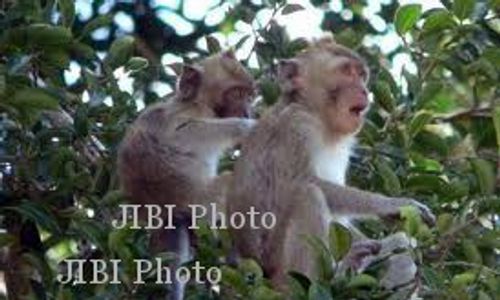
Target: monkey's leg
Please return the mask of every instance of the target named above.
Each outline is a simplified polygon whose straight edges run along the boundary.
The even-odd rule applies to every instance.
[[[418,288],[416,284],[417,267],[412,257],[408,251],[407,252],[396,254],[390,256],[385,263],[386,270],[380,282],[380,283],[385,289],[389,290],[406,291],[410,291],[409,294],[416,293]]]
[[[150,246],[153,253],[158,254],[164,252],[168,252],[175,255],[173,261],[167,266],[173,274],[183,264],[189,261],[193,255],[190,246],[190,233],[188,229],[189,221],[185,218],[175,218],[174,221],[175,229],[171,229],[167,230],[163,229],[159,229],[152,232],[150,240]],[[167,299],[170,300],[180,300],[184,299],[185,284],[178,282],[174,275],[173,279],[173,283],[169,285],[169,293]]]
[[[315,236],[323,241],[327,241],[329,223],[331,219],[323,194],[314,184],[302,187],[297,187],[293,193],[289,194],[291,202],[290,206],[289,223],[284,233],[283,248],[283,253],[280,258],[280,263],[276,268],[276,272],[271,278],[274,284],[283,289],[287,281],[287,272],[292,271],[296,271],[312,278],[316,275],[315,256],[314,251],[307,242],[307,236]]]
[[[415,284],[417,273],[417,267],[411,254],[412,246],[410,240],[404,232],[399,232],[388,236],[381,240],[380,239],[381,249],[377,255],[372,256],[365,260],[362,269],[368,267],[374,263],[382,262],[385,269],[386,269],[381,280],[381,285],[385,288],[390,290],[394,289],[415,290]]]

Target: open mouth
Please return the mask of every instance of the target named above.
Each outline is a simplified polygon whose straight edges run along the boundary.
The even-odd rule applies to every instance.
[[[350,108],[350,112],[355,115],[358,116],[359,116],[365,111],[366,107],[366,105],[360,104],[358,105],[356,105]]]

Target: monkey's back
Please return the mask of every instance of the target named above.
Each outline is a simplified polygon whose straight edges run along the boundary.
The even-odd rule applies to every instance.
[[[191,199],[198,196],[192,188],[193,184],[197,184],[198,179],[187,171],[187,167],[195,167],[200,163],[198,157],[193,153],[176,145],[176,138],[171,128],[176,125],[176,118],[172,116],[175,108],[165,103],[160,103],[146,109],[129,128],[119,148],[118,155],[118,170],[121,186],[130,201],[135,204],[156,204],[161,205],[174,203],[179,209],[186,210],[184,206]]]
[[[234,183],[228,197],[228,207],[229,213],[249,211],[252,205],[258,213],[272,212],[276,216],[277,224],[273,229],[257,229],[246,227],[240,230],[235,230],[234,239],[237,248],[244,257],[252,257],[260,261],[272,272],[273,255],[280,255],[280,249],[269,249],[270,241],[279,238],[283,235],[282,228],[288,228],[287,224],[293,210],[291,206],[295,205],[296,186],[307,181],[311,170],[309,151],[306,141],[307,134],[301,124],[308,121],[309,116],[300,109],[292,105],[282,109],[273,111],[262,117],[257,125],[242,145],[242,155],[235,164],[234,173]],[[293,161],[288,160],[293,157]],[[251,245],[248,241],[252,241]]]

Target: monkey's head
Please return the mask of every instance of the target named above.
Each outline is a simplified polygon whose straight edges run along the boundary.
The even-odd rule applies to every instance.
[[[255,91],[255,83],[253,79],[240,62],[235,57],[233,51],[228,51],[208,57],[196,65],[185,65],[177,83],[177,100],[186,103],[200,106],[204,109],[212,114],[210,117],[224,118],[231,117],[250,117],[251,107],[252,102]]]
[[[357,132],[363,123],[364,116],[369,106],[367,84],[369,75],[367,66],[361,58],[353,51],[336,43],[331,39],[326,38],[313,43],[303,52],[292,59],[281,62],[279,74],[285,99],[302,104],[310,111],[319,115],[321,119],[329,130],[336,134],[349,135]]]

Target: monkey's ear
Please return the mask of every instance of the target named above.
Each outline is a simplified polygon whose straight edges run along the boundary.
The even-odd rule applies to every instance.
[[[280,82],[281,87],[284,93],[291,93],[295,92],[301,88],[302,86],[300,78],[300,65],[297,59],[293,59],[279,60],[278,73],[278,78]]]
[[[193,66],[188,65],[184,65],[180,76],[178,80],[177,88],[179,97],[182,101],[187,101],[191,100],[195,98],[201,85],[202,75],[200,70]]]
[[[235,54],[233,49],[229,49],[225,51],[220,55],[224,58],[231,59],[235,60],[236,58]]]

